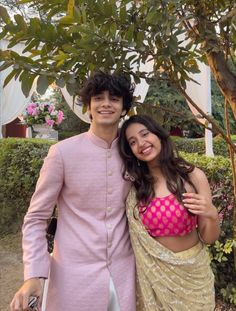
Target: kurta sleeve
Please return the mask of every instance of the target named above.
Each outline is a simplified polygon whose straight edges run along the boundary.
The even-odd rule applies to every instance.
[[[37,182],[35,191],[32,197],[28,211],[24,219],[23,229],[22,227],[23,237],[22,243],[23,249],[24,277],[25,280],[33,277],[43,277],[47,278],[49,271],[50,257],[47,250],[46,230],[47,226],[47,221],[51,216],[63,184],[64,173],[62,157],[58,145],[53,145],[50,149],[48,154],[41,169],[39,178]]]

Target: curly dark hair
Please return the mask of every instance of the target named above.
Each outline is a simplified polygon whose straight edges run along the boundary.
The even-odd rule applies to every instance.
[[[112,74],[101,71],[96,71],[88,78],[83,87],[79,92],[79,95],[83,104],[89,106],[91,101],[91,97],[99,94],[104,91],[108,91],[112,95],[118,96],[119,97],[123,97],[123,109],[127,113],[132,106],[133,98],[134,86],[129,79],[125,75],[118,73],[114,73]]]
[[[149,170],[147,163],[143,161],[139,161],[139,166],[136,158],[133,153],[126,138],[126,130],[131,124],[138,123],[143,125],[160,139],[161,145],[161,149],[158,160],[159,165],[162,172],[166,179],[167,187],[171,193],[177,196],[178,202],[182,202],[182,193],[186,192],[184,185],[184,181],[191,185],[197,193],[196,188],[190,180],[189,175],[194,169],[194,165],[188,162],[179,156],[174,144],[170,138],[168,132],[147,115],[134,115],[124,122],[120,130],[119,141],[119,152],[124,164],[123,171],[123,178],[127,180],[127,174],[134,179],[133,183],[136,190],[136,194],[138,202],[141,202],[147,205],[155,196],[154,187],[154,179]]]

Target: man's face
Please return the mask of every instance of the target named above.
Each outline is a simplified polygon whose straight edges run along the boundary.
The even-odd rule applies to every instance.
[[[97,95],[91,97],[89,112],[91,114],[92,118],[92,123],[95,125],[113,126],[118,126],[122,113],[124,113],[123,108],[123,98],[118,96],[112,95],[107,91],[103,91],[103,92]]]

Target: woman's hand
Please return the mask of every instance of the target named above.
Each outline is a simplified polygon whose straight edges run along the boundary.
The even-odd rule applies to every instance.
[[[214,219],[218,219],[218,213],[216,209],[213,205],[211,201],[204,196],[199,194],[193,193],[184,193],[183,196],[184,197],[183,202],[185,208],[189,209],[187,210],[193,214],[204,217],[214,220]]]

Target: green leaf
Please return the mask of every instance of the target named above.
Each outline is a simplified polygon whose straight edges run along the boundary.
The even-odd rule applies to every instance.
[[[1,6],[0,7],[0,16],[5,24],[9,24],[11,21],[10,16],[9,16],[7,11],[5,7]]]
[[[28,97],[34,80],[36,75],[33,75],[29,74],[26,70],[21,73],[23,74],[21,74],[19,79],[21,80],[21,85],[22,91],[26,98],[27,97]]]
[[[4,38],[6,36],[7,32],[8,31],[4,28],[2,31],[1,33],[0,31],[0,40]]]
[[[12,79],[15,75],[17,71],[18,70],[13,69],[8,75],[5,79],[4,81],[3,88],[6,87],[6,86]]]
[[[134,31],[134,24],[131,24],[129,27],[127,32],[126,33],[125,37],[130,43],[133,39]]]
[[[30,21],[30,25],[29,30],[31,34],[38,34],[41,30],[40,20],[39,19],[35,17],[36,18],[31,18]]]
[[[87,18],[85,6],[82,6],[81,10],[82,12],[82,21],[85,25],[87,21]]]
[[[75,83],[66,83],[66,88],[69,94],[73,96],[74,95],[75,95],[78,88],[78,85]]]
[[[39,77],[37,81],[37,92],[42,95],[45,93],[49,85],[48,77],[44,75],[43,75],[39,76]]]
[[[2,71],[6,69],[12,65],[12,63],[6,62],[4,63],[0,66],[0,71]]]
[[[59,22],[61,24],[73,24],[74,22],[74,17],[69,15],[65,15],[67,16],[62,17]]]
[[[15,14],[17,15],[14,15],[14,18],[16,22],[20,29],[25,31],[27,29],[27,25],[25,21],[24,22],[24,18],[19,14]]]
[[[62,77],[60,77],[60,78],[56,80],[56,84],[61,88],[63,88],[65,85],[65,79]]]
[[[82,108],[82,113],[85,114],[87,112],[88,108],[88,106],[87,105],[83,105]]]
[[[125,5],[124,7],[123,5],[120,9],[120,19],[122,23],[125,23],[127,20],[127,13]]]
[[[111,24],[110,27],[110,33],[114,38],[116,36],[117,30],[117,26],[115,22]]]
[[[25,4],[33,1],[31,0],[20,0],[16,3],[21,4]]]
[[[158,15],[158,11],[157,13],[156,9],[152,8],[149,12],[146,19],[147,23],[154,25],[155,25],[159,23],[158,17],[157,19]]]
[[[69,44],[63,44],[62,46],[62,50],[68,53],[78,54],[78,48],[75,48],[73,45]]]
[[[30,51],[34,48],[36,47],[37,48],[39,44],[37,39],[34,40],[34,39],[27,45],[26,45],[25,49],[21,52],[24,53],[28,51]]]

